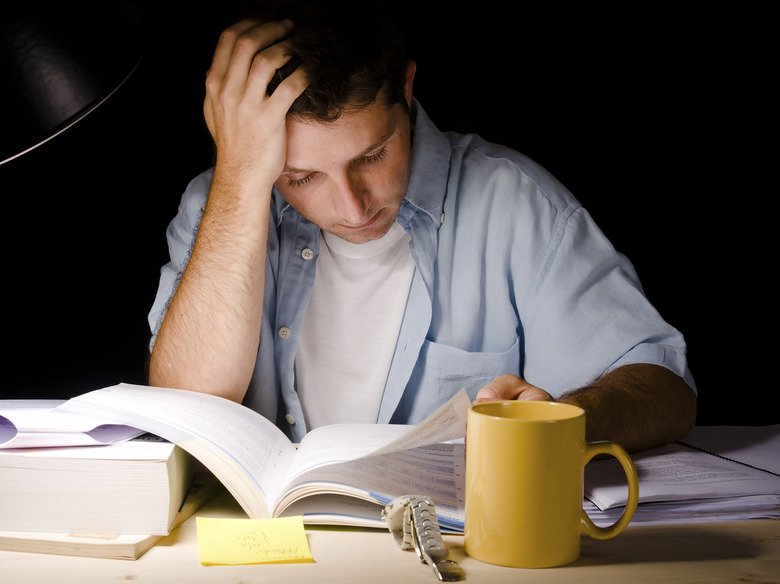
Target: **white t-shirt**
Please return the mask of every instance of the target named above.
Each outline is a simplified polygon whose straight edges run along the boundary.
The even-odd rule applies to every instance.
[[[319,254],[314,285],[304,319],[302,334],[295,360],[297,387],[308,429],[335,423],[375,423],[406,304],[414,266],[409,247],[409,236],[396,222],[383,238],[361,244],[353,244],[324,231],[320,231]]]

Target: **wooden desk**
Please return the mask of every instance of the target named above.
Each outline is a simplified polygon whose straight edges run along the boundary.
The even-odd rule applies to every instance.
[[[432,584],[438,581],[429,567],[420,563],[415,554],[398,550],[389,533],[381,531],[345,531],[307,530],[310,547],[315,563],[282,565],[200,566],[194,516],[137,561],[109,560],[0,551],[0,581],[4,584],[54,584],[62,582],[77,584],[104,584],[117,582],[180,584],[327,583]],[[581,557],[575,562],[560,568],[536,570],[502,568],[482,563],[465,555],[461,536],[446,536],[448,547],[466,573],[466,582],[496,584],[507,582],[526,584],[540,582],[619,584],[648,582],[753,583],[780,583],[780,521],[766,521],[657,527],[631,527],[611,541],[597,541],[583,536]],[[198,515],[212,517],[245,516],[230,496],[223,494],[214,499]]]

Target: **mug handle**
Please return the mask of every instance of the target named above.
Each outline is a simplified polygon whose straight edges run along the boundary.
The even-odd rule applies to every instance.
[[[605,441],[587,443],[584,455],[584,464],[588,463],[593,457],[599,454],[608,454],[618,459],[622,466],[627,478],[629,490],[628,499],[622,515],[615,523],[607,527],[596,526],[584,510],[581,511],[581,520],[582,532],[595,539],[602,540],[613,538],[623,531],[628,525],[634,514],[638,503],[639,489],[637,472],[632,460],[626,450],[616,443]]]

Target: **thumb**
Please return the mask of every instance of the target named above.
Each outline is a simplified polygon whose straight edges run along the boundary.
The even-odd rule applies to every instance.
[[[519,399],[524,400],[553,400],[552,396],[545,391],[514,375],[509,374],[505,374],[493,380],[478,391],[474,401],[474,404],[490,401]]]
[[[525,382],[517,376],[509,374],[504,374],[495,379],[480,389],[475,398],[474,403],[480,403],[489,401],[506,400],[515,399],[522,390]]]

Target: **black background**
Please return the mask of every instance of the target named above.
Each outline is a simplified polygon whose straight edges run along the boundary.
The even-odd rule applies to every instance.
[[[425,4],[400,1],[409,35],[410,56],[419,62],[414,92],[440,129],[473,132],[523,151],[547,167],[585,204],[618,249],[631,258],[651,299],[668,321],[684,332],[689,346],[689,361],[699,388],[699,424],[780,424],[771,402],[776,390],[768,375],[774,354],[773,275],[777,262],[770,257],[776,189],[765,177],[772,161],[764,144],[776,140],[775,128],[770,126],[770,67],[762,28],[768,14],[723,12],[691,13],[653,11],[605,12],[579,9],[511,7],[505,3],[481,2],[468,10],[420,8]],[[160,266],[168,259],[164,233],[188,180],[211,163],[211,145],[202,118],[203,81],[219,31],[236,17],[239,1],[191,5],[137,0],[149,20],[150,38],[146,55],[134,75],[111,99],[68,131],[22,157],[1,166],[4,334],[1,397],[67,397],[121,381],[143,383],[148,329],[145,317],[155,295]]]

